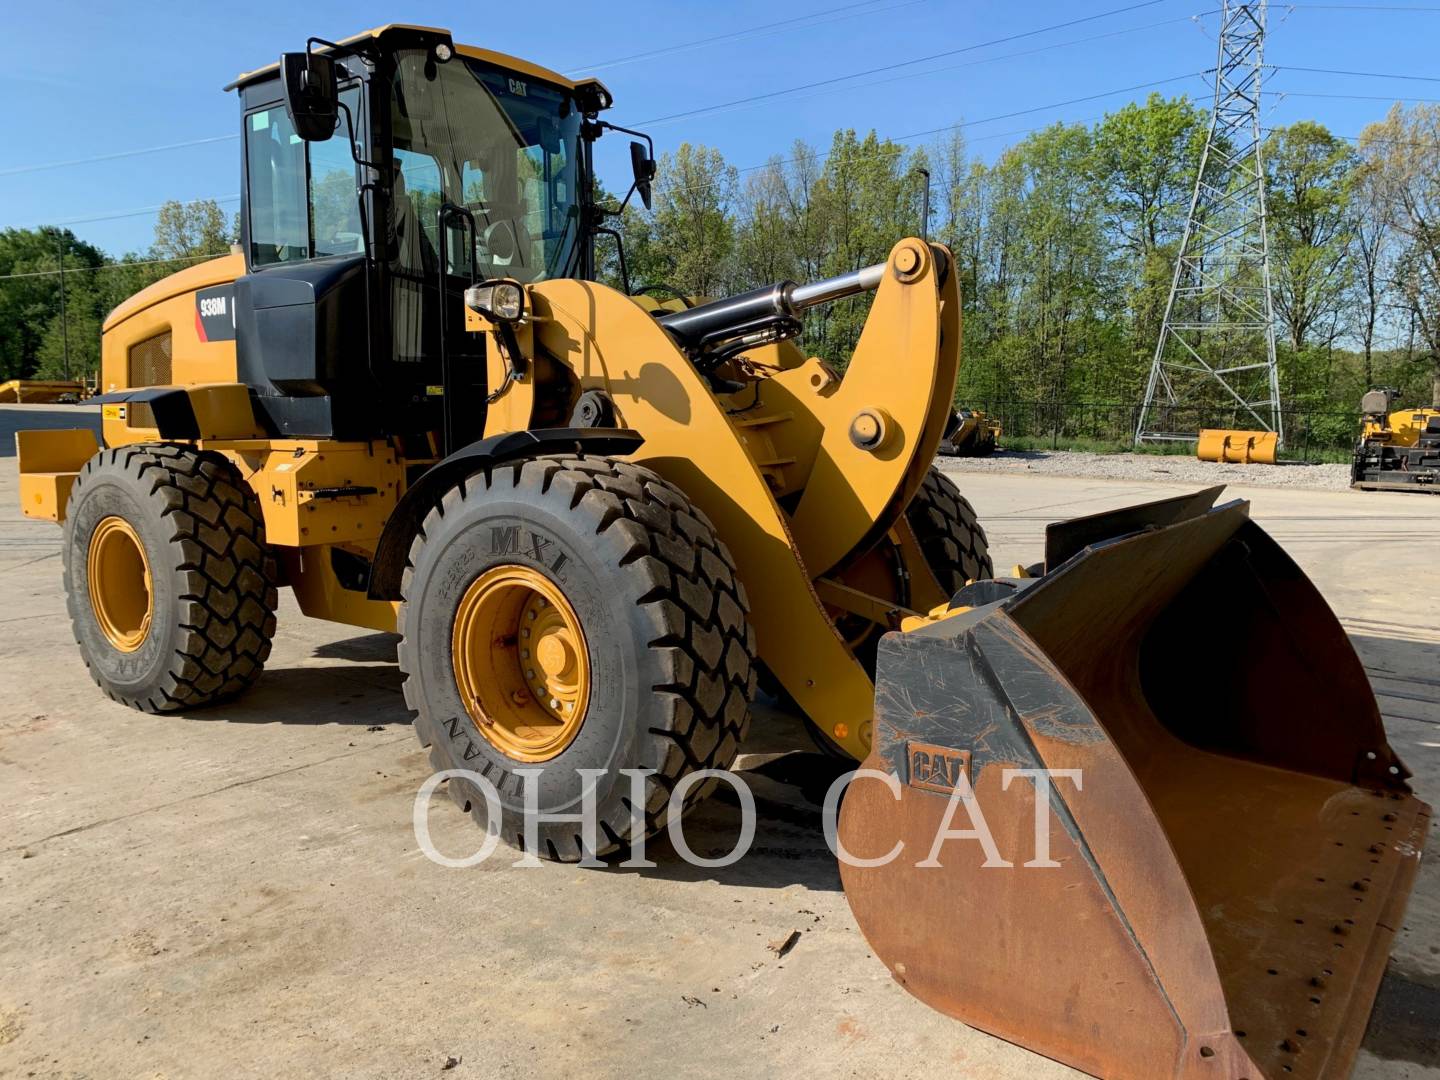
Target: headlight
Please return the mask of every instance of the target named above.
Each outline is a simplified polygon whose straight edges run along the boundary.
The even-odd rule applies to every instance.
[[[451,45],[445,42],[437,43],[434,49],[434,56],[437,61],[441,63],[447,62],[452,58],[453,52]]]
[[[467,288],[465,295],[465,305],[488,317],[508,322],[520,321],[524,314],[524,288],[518,283],[508,279],[483,283]]]

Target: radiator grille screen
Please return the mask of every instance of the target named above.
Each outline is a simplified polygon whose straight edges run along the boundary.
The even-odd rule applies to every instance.
[[[166,331],[136,343],[129,349],[129,387],[136,388],[170,385],[172,380],[172,339],[170,331]]]
[[[166,331],[141,341],[131,347],[128,354],[128,384],[133,388],[170,385],[172,381],[172,337],[170,331]],[[130,403],[128,410],[127,427],[154,427],[155,423],[150,404],[143,403]]]

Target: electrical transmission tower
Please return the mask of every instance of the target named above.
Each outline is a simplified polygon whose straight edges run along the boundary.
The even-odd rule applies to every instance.
[[[1283,436],[1271,295],[1264,170],[1261,154],[1260,103],[1266,15],[1266,0],[1222,0],[1213,110],[1160,333],[1135,434],[1136,443],[1197,439],[1199,427],[1260,427]]]

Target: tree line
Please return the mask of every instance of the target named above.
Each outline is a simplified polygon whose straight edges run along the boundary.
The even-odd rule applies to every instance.
[[[954,252],[964,297],[964,357],[957,399],[978,403],[1000,401],[1138,403],[1154,350],[1209,117],[1188,98],[1154,95],[1087,125],[1059,123],[1032,133],[988,163],[972,154],[958,128],[932,145],[911,147],[870,132],[836,131],[826,152],[801,141],[757,168],[738,169],[715,148],[686,144],[662,157],[651,210],[632,205],[618,218],[632,287],[715,297],[783,279],[809,281],[882,261],[897,238],[927,230]],[[1396,385],[1407,403],[1440,403],[1440,105],[1397,106],[1352,142],[1309,120],[1270,131],[1263,143],[1282,394],[1289,408],[1351,412],[1371,385]],[[237,230],[217,204],[201,202],[161,208],[151,248],[113,260],[66,229],[10,229],[0,232],[0,378],[63,375],[77,375],[98,369],[100,324],[109,309],[186,261],[227,251]],[[868,304],[863,298],[822,307],[806,323],[806,350],[843,364],[856,344]],[[600,238],[605,276],[619,282],[613,244]],[[63,257],[66,287],[63,319],[57,273]]]
[[[686,144],[661,159],[652,210],[628,206],[620,224],[632,284],[714,297],[786,278],[806,282],[883,260],[896,238],[921,231],[928,187],[929,235],[951,247],[961,274],[965,322],[959,400],[1138,403],[1154,353],[1209,117],[1187,98],[1154,95],[1087,125],[1059,123],[1032,133],[987,164],[972,154],[958,130],[930,146],[913,147],[851,130],[837,131],[825,154],[802,142],[758,168],[736,169],[714,148]],[[1353,411],[1370,385],[1395,385],[1410,403],[1440,402],[1440,106],[1397,107],[1351,142],[1308,120],[1270,131],[1263,142],[1282,396],[1290,409]],[[805,348],[842,364],[856,343],[867,306],[862,299],[820,309],[807,325]]]
[[[100,366],[100,328],[107,313],[134,293],[192,262],[226,253],[236,238],[237,226],[214,201],[205,200],[184,204],[177,201],[166,202],[157,213],[152,244],[146,250],[127,253],[115,260],[63,227],[0,230],[0,381],[17,378],[94,379]]]

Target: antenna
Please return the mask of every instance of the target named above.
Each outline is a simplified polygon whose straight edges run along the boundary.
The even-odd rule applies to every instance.
[[[1135,436],[1136,443],[1197,440],[1199,427],[1256,426],[1283,436],[1270,283],[1270,262],[1259,112],[1267,4],[1264,0],[1222,0],[1213,111]]]

